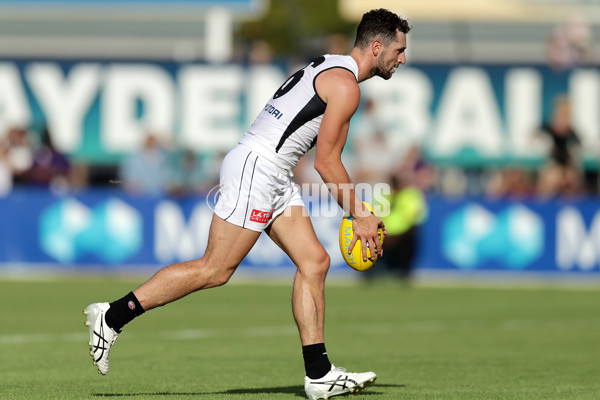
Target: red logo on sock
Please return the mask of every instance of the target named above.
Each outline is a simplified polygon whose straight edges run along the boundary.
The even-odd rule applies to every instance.
[[[270,220],[272,219],[273,213],[272,211],[262,211],[254,209],[253,209],[251,213],[250,220],[251,221],[259,223],[266,223]]]

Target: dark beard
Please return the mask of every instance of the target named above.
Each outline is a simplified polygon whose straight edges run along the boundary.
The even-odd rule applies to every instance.
[[[389,80],[392,76],[392,72],[388,69],[385,68],[378,60],[377,64],[370,70],[371,76],[378,76],[386,80]],[[381,54],[385,56],[385,53]]]

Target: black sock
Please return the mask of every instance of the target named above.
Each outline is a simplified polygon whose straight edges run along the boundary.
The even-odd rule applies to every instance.
[[[309,378],[314,379],[320,378],[327,374],[331,369],[331,364],[328,358],[324,343],[315,344],[304,346],[302,348],[306,374]]]
[[[106,313],[105,318],[107,325],[118,333],[120,333],[122,327],[138,316],[144,313],[144,311],[138,300],[135,296],[133,292],[127,293],[127,295],[120,299],[111,303],[109,308]]]

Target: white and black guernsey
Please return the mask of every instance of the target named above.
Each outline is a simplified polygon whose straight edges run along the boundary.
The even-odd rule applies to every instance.
[[[327,105],[319,96],[316,91],[315,82],[320,73],[333,68],[341,68],[346,69],[353,73],[358,81],[358,66],[352,57],[340,55],[325,55],[315,59],[304,68],[292,75],[276,92],[256,118],[254,122],[239,143],[247,146],[265,158],[271,161],[284,170],[293,171],[299,160],[309,149],[315,145],[319,128]]]

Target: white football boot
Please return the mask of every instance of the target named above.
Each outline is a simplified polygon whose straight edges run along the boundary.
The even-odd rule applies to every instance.
[[[366,390],[367,385],[373,384],[377,378],[376,374],[372,372],[358,373],[352,373],[346,372],[346,369],[332,365],[331,370],[324,377],[317,379],[312,379],[307,376],[305,378],[305,391],[308,398],[312,400],[323,399],[327,399],[334,396],[342,395],[351,393],[355,394],[362,390]]]
[[[86,307],[83,313],[86,317],[85,326],[89,327],[90,340],[88,344],[90,350],[89,354],[93,357],[93,364],[97,366],[98,372],[103,375],[107,375],[109,368],[109,353],[111,348],[114,344],[119,334],[111,328],[107,326],[105,319],[106,312],[110,307],[108,303],[93,303]]]

